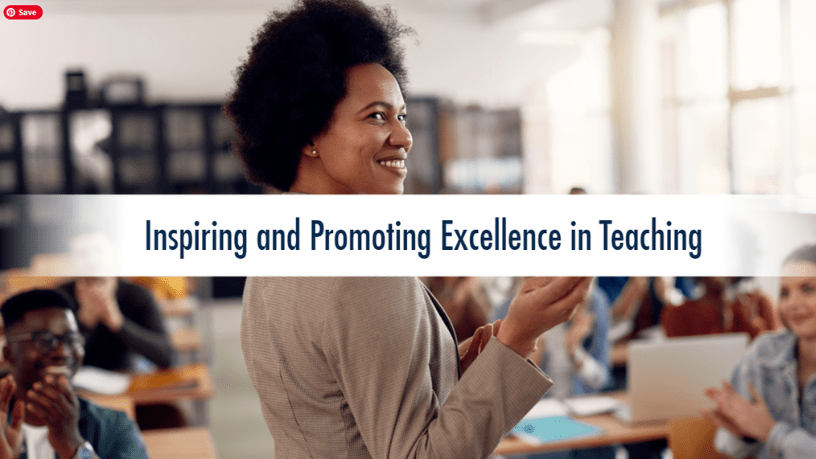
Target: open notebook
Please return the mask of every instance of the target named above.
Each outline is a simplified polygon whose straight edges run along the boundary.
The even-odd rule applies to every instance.
[[[551,416],[542,418],[533,418],[522,421],[510,432],[531,443],[538,443],[567,440],[573,438],[595,435],[600,434],[603,430],[597,427],[571,418],[567,416]]]
[[[550,398],[540,400],[536,405],[511,432],[530,443],[538,443],[567,440],[573,438],[595,435],[602,433],[602,429],[597,427],[574,419],[569,416],[584,416],[612,411],[620,406],[620,402],[610,397],[600,396],[594,396],[561,400]]]

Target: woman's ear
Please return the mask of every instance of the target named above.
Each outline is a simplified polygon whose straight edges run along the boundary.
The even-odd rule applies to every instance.
[[[314,143],[313,142],[309,142],[308,144],[304,146],[302,150],[302,154],[308,157],[312,157],[315,158],[319,156],[319,153]]]

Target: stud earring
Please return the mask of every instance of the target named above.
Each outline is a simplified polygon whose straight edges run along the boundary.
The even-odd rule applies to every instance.
[[[316,150],[312,150],[311,153],[312,156],[316,156],[317,154]]]

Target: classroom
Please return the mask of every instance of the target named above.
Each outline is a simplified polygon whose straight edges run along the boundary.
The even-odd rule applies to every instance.
[[[45,386],[64,389],[96,405],[127,414],[115,419],[137,433],[150,458],[253,458],[326,457],[434,457],[669,459],[733,457],[812,457],[816,431],[816,259],[816,70],[816,1],[800,0],[43,0],[34,5],[6,5],[0,27],[0,304],[18,296],[67,310],[69,333],[24,329],[37,309],[13,311],[3,335],[0,387],[0,406],[22,396],[5,381],[24,379],[23,348],[76,352],[64,360],[34,363]],[[212,276],[184,276],[160,261],[147,272],[134,272],[118,254],[118,234],[98,228],[115,220],[98,196],[127,215],[117,196],[160,196],[241,195],[244,214],[275,215],[275,202],[302,194],[432,194],[440,206],[477,196],[535,196],[556,198],[562,208],[628,203],[632,213],[579,220],[563,211],[531,225],[516,209],[454,208],[432,228],[410,213],[377,226],[347,225],[313,214],[275,222],[263,233],[174,207],[179,218],[141,221],[139,247],[212,269]],[[306,278],[255,278],[252,267],[237,275],[218,274],[229,262],[200,262],[215,251],[240,264],[258,246],[286,277],[281,261],[311,247],[327,260]],[[744,225],[726,229],[728,254],[711,232],[670,212],[730,213]],[[582,255],[563,274],[593,277],[532,279],[537,263],[558,262],[569,249]],[[374,280],[407,253],[430,269],[407,280]],[[638,270],[640,259],[681,255],[700,270],[688,273],[666,262],[657,273]],[[334,262],[375,251],[363,278],[338,278],[355,271]],[[737,424],[725,405],[761,410],[749,429]],[[461,274],[435,269],[433,252],[461,258]],[[665,197],[664,215],[637,208],[645,196]],[[503,253],[529,252],[526,264],[498,265]],[[348,202],[337,205],[350,215],[387,213]],[[63,454],[63,445],[41,434],[44,456]],[[519,306],[529,291],[547,298],[536,311]],[[25,422],[19,443],[33,456],[35,434]],[[738,271],[704,264],[715,253],[741,267]],[[792,408],[776,398],[785,384],[798,396]],[[698,209],[672,208],[700,196],[712,198]],[[764,379],[762,369],[783,361],[791,365]],[[602,253],[628,261],[593,266]],[[488,270],[478,270],[478,256],[493,256]],[[762,206],[735,213],[736,206],[761,200]],[[515,366],[515,353],[535,364]],[[267,195],[269,208],[248,199]],[[65,447],[80,456],[86,444]],[[508,379],[529,382],[523,390]],[[767,208],[785,218],[767,218]]]

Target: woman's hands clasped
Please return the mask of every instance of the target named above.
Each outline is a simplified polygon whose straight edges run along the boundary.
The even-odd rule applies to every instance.
[[[748,388],[754,401],[749,401],[739,395],[727,381],[723,381],[723,388],[713,387],[706,390],[706,395],[717,403],[716,407],[712,410],[703,411],[703,416],[717,426],[725,429],[739,437],[746,437],[765,442],[775,423],[765,403],[752,384],[748,382]]]
[[[464,373],[478,356],[487,344],[492,336],[496,336],[501,328],[502,320],[500,319],[495,322],[480,326],[476,331],[473,336],[460,343],[458,348],[460,361],[461,372]]]
[[[588,277],[559,277],[557,278],[531,278],[526,281],[519,292],[512,301],[506,318],[496,336],[501,342],[526,359],[535,348],[537,338],[546,331],[570,318],[579,304],[585,299],[592,279]]]

